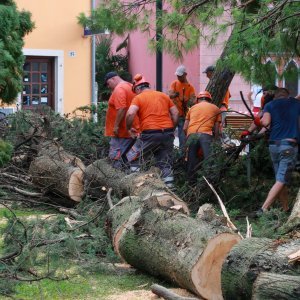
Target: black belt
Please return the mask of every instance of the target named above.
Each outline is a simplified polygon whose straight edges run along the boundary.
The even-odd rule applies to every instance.
[[[276,146],[283,145],[296,146],[297,144],[298,143],[294,141],[284,140],[277,140],[275,141],[269,141],[269,145],[278,145]]]
[[[146,134],[161,133],[169,133],[174,132],[174,129],[172,128],[168,128],[166,129],[160,129],[146,130],[142,131],[142,134]]]

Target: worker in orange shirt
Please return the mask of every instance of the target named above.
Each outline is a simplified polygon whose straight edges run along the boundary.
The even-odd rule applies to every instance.
[[[217,138],[219,137],[219,133],[221,118],[221,110],[215,105],[211,103],[212,99],[211,95],[208,91],[203,91],[198,94],[197,99],[198,103],[191,107],[187,114],[186,119],[184,125],[184,129],[187,134],[188,157],[187,158],[187,170],[188,180],[190,184],[194,184],[196,181],[196,173],[199,168],[200,159],[198,155],[199,150],[202,150],[203,154],[203,160],[207,159],[211,153],[211,146],[214,137]]]
[[[111,137],[110,138],[109,158],[112,160],[112,166],[118,169],[125,165],[123,159],[126,153],[130,148],[134,141],[127,129],[126,130],[125,117],[126,113],[135,95],[132,89],[132,84],[123,80],[119,76],[116,72],[110,72],[105,75],[104,81],[106,85],[113,91],[109,99],[108,104],[108,109],[106,114],[105,131],[105,136]],[[133,126],[137,132],[139,128],[138,119],[135,119]]]
[[[224,97],[220,106],[220,108],[222,112],[222,122],[221,120],[222,127],[225,127],[226,123],[226,112],[228,111],[229,105],[229,100],[231,96],[229,89],[228,89]],[[215,70],[215,67],[213,66],[208,66],[204,71],[203,73],[206,73],[207,78],[211,79]]]
[[[137,74],[134,78],[133,91],[137,94],[131,104],[126,115],[126,125],[128,130],[134,134],[135,132],[133,125],[134,118],[138,115],[140,121],[141,131],[140,137],[136,141],[136,142],[127,154],[127,158],[130,163],[131,172],[139,171],[142,166],[143,161],[153,155],[156,161],[156,165],[161,171],[161,177],[168,187],[172,189],[174,180],[173,173],[173,154],[174,130],[178,121],[178,110],[170,98],[164,93],[156,91],[150,89],[150,84],[141,74]]]
[[[177,80],[173,81],[171,84],[169,92],[169,96],[173,101],[177,108],[179,112],[178,129],[179,147],[181,155],[184,155],[184,150],[186,138],[183,128],[184,123],[187,112],[189,106],[193,105],[196,99],[194,86],[188,82],[186,69],[184,65],[180,65],[176,70],[175,75],[177,76]]]

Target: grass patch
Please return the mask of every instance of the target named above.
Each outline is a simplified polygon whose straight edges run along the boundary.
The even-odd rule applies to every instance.
[[[26,208],[26,210],[17,209],[13,209],[13,211],[17,217],[32,217],[36,215],[36,216],[48,214],[44,211],[40,210],[33,210]],[[3,218],[9,217],[13,216],[13,215],[10,210],[4,207],[0,207],[0,219]]]
[[[62,300],[60,299],[68,300],[74,299],[78,300],[99,299],[107,299],[110,295],[132,290],[142,289],[150,289],[151,284],[152,284],[158,280],[143,274],[126,274],[121,275],[113,274],[114,275],[104,274],[86,273],[71,277],[69,280],[60,281],[44,280],[39,282],[27,283],[22,283],[18,285],[15,296],[18,299],[28,299]]]

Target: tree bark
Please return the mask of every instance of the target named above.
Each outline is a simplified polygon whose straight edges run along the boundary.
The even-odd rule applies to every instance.
[[[227,254],[230,250],[240,239],[237,235],[232,233],[226,226],[214,226],[200,220],[193,219],[186,215],[171,208],[167,208],[160,205],[155,196],[152,197],[143,201],[143,206],[132,203],[128,200],[117,206],[110,211],[113,242],[115,250],[126,262],[137,268],[156,276],[164,277],[170,281],[175,282],[179,285],[206,299],[222,299],[221,284],[221,279],[220,277],[222,265]],[[130,213],[129,204],[132,209]]]
[[[243,240],[232,248],[232,249],[227,257],[222,269],[222,288],[224,299],[251,299],[252,295],[252,290],[254,282],[261,272],[270,272],[279,274],[298,275],[300,274],[300,269],[299,264],[290,264],[288,261],[288,255],[296,251],[300,246],[300,239],[287,241],[287,240],[274,240],[259,238],[249,238]]]
[[[300,190],[299,188],[298,193],[296,199],[296,201],[293,207],[291,214],[286,223],[284,226],[284,230],[286,231],[290,231],[294,229],[299,229],[300,225]]]
[[[272,299],[289,300],[296,300],[300,299],[300,276],[293,276],[280,274],[268,273],[263,272],[259,275],[254,284],[252,300],[268,300]]]
[[[52,141],[46,141],[40,144],[39,147],[38,156],[47,156],[52,159],[56,160],[61,161],[71,166],[80,168],[81,170],[85,170],[85,166],[83,162],[77,157],[66,152],[59,144],[54,141],[50,140]]]
[[[152,196],[156,196],[160,204],[160,205],[170,207],[176,205],[182,206],[182,210],[187,213],[189,213],[188,205],[169,190],[160,178],[158,173],[154,170],[150,170],[146,173],[134,173],[126,176],[125,173],[113,168],[105,158],[100,160],[96,161],[87,167],[85,171],[85,188],[88,194],[96,195],[101,193],[101,188],[104,187],[108,189],[108,187],[112,188],[114,193],[120,197],[131,196],[138,196],[142,201]]]
[[[206,90],[211,93],[212,99],[212,103],[213,103],[219,107],[221,107],[220,106],[229,87],[232,81],[235,74],[236,73],[232,71],[227,68],[218,69],[218,68],[213,72],[213,75],[205,89]],[[226,57],[230,51],[230,42],[232,38],[234,32],[232,31],[230,36],[226,44],[218,61],[221,63],[226,59]],[[232,30],[238,30],[234,28],[235,29]],[[218,63],[217,66],[218,67]]]
[[[33,182],[37,185],[42,187],[49,191],[62,195],[76,202],[80,202],[83,196],[84,191],[83,178],[83,171],[79,168],[73,167],[60,161],[52,159],[47,156],[36,157],[36,159],[30,163],[29,174],[32,176]]]

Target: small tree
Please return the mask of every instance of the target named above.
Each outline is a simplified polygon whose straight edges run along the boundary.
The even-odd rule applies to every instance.
[[[115,71],[125,80],[131,82],[131,75],[128,71],[128,56],[126,55],[118,54],[114,55],[111,50],[112,44],[112,37],[101,37],[98,44],[96,48],[96,73],[97,71],[96,79],[99,89],[99,101],[103,101],[107,100],[110,94],[110,90],[104,85],[104,77],[106,73],[111,71]],[[127,42],[128,36],[117,48],[117,54],[121,50],[127,46]]]
[[[24,58],[22,51],[24,36],[34,28],[34,24],[31,20],[31,13],[24,11],[18,11],[15,2],[12,0],[1,0],[0,3],[0,98],[3,103],[11,103],[16,99],[17,95],[22,89],[22,83],[21,79],[23,70]]]

